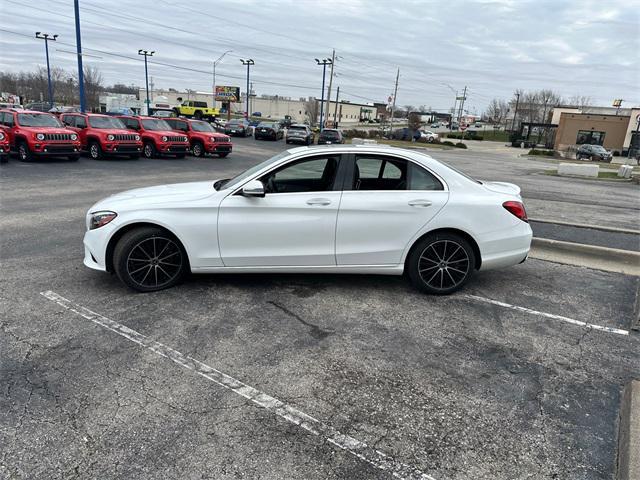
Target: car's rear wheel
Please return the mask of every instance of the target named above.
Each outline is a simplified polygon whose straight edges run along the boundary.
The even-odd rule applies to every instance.
[[[420,290],[432,294],[450,294],[461,288],[473,274],[475,266],[475,254],[469,242],[459,235],[447,233],[437,233],[426,237],[413,248],[407,260],[407,268],[409,277],[413,285]]]
[[[204,155],[204,147],[202,143],[200,142],[195,142],[192,148],[192,152],[195,157],[200,157]]]
[[[103,153],[102,149],[100,145],[97,141],[92,141],[89,145],[89,154],[91,158],[95,160],[99,160],[103,158]]]
[[[188,270],[188,263],[186,254],[180,242],[165,230],[153,227],[141,227],[128,232],[119,240],[114,251],[114,269],[119,279],[130,288],[142,292],[150,292],[172,287],[182,279]]]
[[[33,160],[33,155],[29,148],[27,143],[24,141],[20,141],[17,148],[18,152],[18,157],[20,161],[25,162],[29,162]]]

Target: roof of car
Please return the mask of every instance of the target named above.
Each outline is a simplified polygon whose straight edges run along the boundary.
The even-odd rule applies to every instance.
[[[2,108],[4,109],[0,109],[0,110],[5,111],[20,113],[37,114],[45,114],[52,115],[48,112],[43,112],[35,110],[22,109],[10,108]]]
[[[394,151],[398,153],[409,154],[412,156],[418,155],[422,157],[427,157],[432,158],[427,153],[415,151],[384,144],[335,144],[333,145],[324,145],[304,146],[292,148],[288,150],[291,153],[296,153],[305,151],[313,153],[318,152],[325,152],[329,149],[334,152],[339,153],[349,153],[366,151],[373,153],[389,153]]]

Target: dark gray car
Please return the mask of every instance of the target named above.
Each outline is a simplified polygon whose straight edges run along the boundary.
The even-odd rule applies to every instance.
[[[604,147],[600,145],[582,144],[578,149],[576,153],[576,159],[580,160],[587,159],[594,161],[607,162],[607,163],[611,162],[612,158],[612,153],[604,148]]]

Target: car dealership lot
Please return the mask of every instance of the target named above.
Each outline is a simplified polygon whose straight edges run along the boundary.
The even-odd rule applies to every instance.
[[[234,140],[234,152],[226,158],[90,161],[2,165],[0,186],[2,242],[2,394],[0,402],[0,472],[12,478],[66,477],[93,478],[386,478],[393,474],[429,478],[611,478],[615,465],[616,422],[621,386],[639,372],[638,335],[628,331],[637,282],[636,278],[533,260],[511,269],[478,274],[462,292],[448,297],[425,296],[414,291],[403,278],[320,275],[193,276],[175,289],[145,295],[129,292],[114,278],[81,266],[84,214],[93,201],[115,192],[140,186],[229,176],[285,148],[284,142],[262,143],[249,138]],[[524,196],[542,187],[558,203],[578,205],[597,185],[571,180],[562,189],[554,178],[531,175],[533,161],[502,170],[492,155],[450,151],[433,153],[474,174],[485,171],[485,178],[522,183]],[[624,185],[621,194],[633,201],[635,193]]]

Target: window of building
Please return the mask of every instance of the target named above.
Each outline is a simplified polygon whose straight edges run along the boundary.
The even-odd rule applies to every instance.
[[[599,145],[603,145],[604,140],[605,136],[605,132],[599,131],[583,130],[579,130],[577,136],[576,144],[580,145],[585,144]]]

